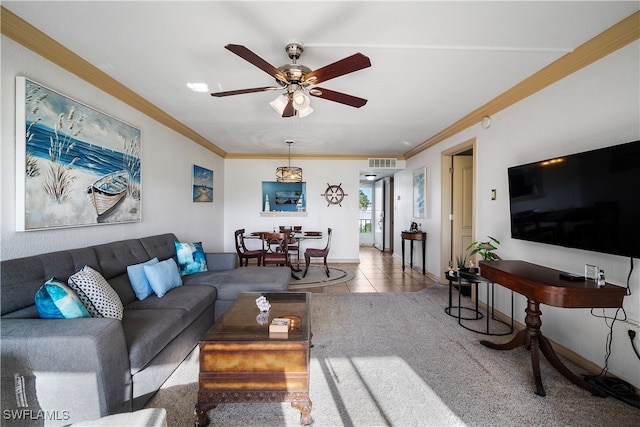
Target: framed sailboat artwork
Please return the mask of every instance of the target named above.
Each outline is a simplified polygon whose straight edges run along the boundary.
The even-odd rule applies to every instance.
[[[16,143],[16,230],[21,231],[141,221],[141,169],[140,148],[141,130],[24,77],[17,77],[16,84]]]

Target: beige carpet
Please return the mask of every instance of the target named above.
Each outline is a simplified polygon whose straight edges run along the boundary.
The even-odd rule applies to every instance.
[[[541,370],[547,397],[540,397],[534,393],[529,352],[524,348],[501,352],[484,347],[478,343],[484,336],[465,330],[443,311],[447,300],[447,287],[438,285],[418,293],[312,294],[313,349],[311,354],[310,393],[313,405],[314,426],[635,426],[640,425],[640,411],[613,398],[598,398],[575,386],[558,373],[542,357]],[[196,350],[178,369],[147,406],[167,408],[169,426],[193,425],[193,407],[196,402],[198,359]],[[286,403],[268,404],[224,404],[209,412],[212,426],[299,426],[299,412]],[[567,362],[568,367],[579,374],[580,369]],[[507,341],[509,336],[495,339]]]

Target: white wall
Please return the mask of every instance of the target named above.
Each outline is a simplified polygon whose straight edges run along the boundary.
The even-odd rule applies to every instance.
[[[3,36],[1,42],[2,55],[1,74],[1,177],[0,187],[2,204],[0,210],[1,236],[1,260],[58,250],[79,247],[122,239],[172,232],[182,241],[202,241],[206,251],[222,251],[223,244],[219,237],[224,231],[223,217],[224,191],[224,162],[222,158],[158,123],[134,109],[108,95]],[[15,76],[24,76],[141,129],[142,221],[137,223],[117,224],[23,232],[15,232],[15,180],[22,175],[15,168],[15,131],[16,127],[15,108]],[[191,203],[191,174],[193,163],[214,170],[214,203]]]
[[[359,258],[359,170],[366,166],[366,161],[350,160],[292,160],[292,165],[303,168],[303,179],[306,183],[306,217],[263,217],[259,215],[262,205],[262,181],[275,181],[275,171],[278,166],[282,166],[286,160],[280,159],[259,160],[231,159],[225,161],[225,235],[224,244],[225,250],[235,251],[233,230],[244,228],[246,232],[271,230],[281,225],[301,225],[306,230],[326,232],[328,226],[334,230],[329,258],[329,262],[357,262]],[[329,204],[323,195],[328,185],[340,185],[346,194],[342,206]],[[324,247],[325,239],[320,242],[312,240],[302,243],[302,251],[307,247]]]
[[[395,175],[396,195],[402,196],[396,207],[396,253],[400,252],[399,230],[411,221],[411,186],[412,170],[424,165],[428,167],[427,217],[422,229],[428,232],[427,269],[438,277],[445,265],[439,253],[440,235],[440,158],[442,151],[477,137],[475,177],[476,216],[475,221],[475,237],[483,240],[488,234],[502,241],[498,253],[503,259],[519,259],[565,271],[583,274],[584,264],[594,264],[604,269],[609,282],[625,287],[630,267],[628,258],[510,239],[507,168],[516,165],[627,142],[640,139],[640,43],[637,41],[582,70],[529,97],[494,116],[491,127],[486,130],[477,125],[408,160],[407,170]],[[567,309],[542,306],[542,330],[545,335],[600,366],[605,366],[606,340],[609,329],[604,320],[591,315],[589,309]],[[617,321],[614,325],[612,352],[608,362],[610,371],[640,388],[640,371],[627,334],[628,325]],[[637,325],[640,320],[640,269],[635,259],[636,267],[630,279],[631,295],[625,297],[624,308],[629,319]],[[514,314],[520,322],[524,320],[525,298],[517,295]],[[507,313],[509,291],[499,286],[500,293],[498,308]],[[491,202],[490,193],[495,187],[498,199]],[[635,183],[630,183],[630,194],[636,197]],[[606,309],[606,315],[613,317],[616,310]]]

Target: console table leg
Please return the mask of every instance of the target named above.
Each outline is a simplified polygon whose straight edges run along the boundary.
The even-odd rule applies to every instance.
[[[531,338],[531,346],[530,350],[531,354],[532,369],[535,383],[536,387],[536,394],[543,397],[547,395],[546,394],[541,378],[540,366],[539,359],[538,336],[534,335]]]
[[[306,401],[295,401],[291,402],[291,406],[296,409],[300,411],[301,415],[301,425],[307,426],[313,423],[313,420],[310,414],[312,407],[312,403],[310,399]]]
[[[499,350],[510,350],[519,347],[525,343],[525,336],[528,332],[525,330],[520,330],[509,342],[502,344],[493,343],[493,342],[485,340],[481,340],[480,343],[485,346],[492,349]]]
[[[597,395],[602,396],[599,390],[581,379],[567,368],[558,357],[547,338],[540,334],[539,338],[540,350],[552,366],[566,378],[578,386],[588,391],[593,395]]]
[[[209,419],[207,415],[208,411],[217,407],[218,405],[217,403],[207,402],[200,402],[195,405],[194,412],[196,419],[195,423],[195,427],[206,427],[209,423]]]

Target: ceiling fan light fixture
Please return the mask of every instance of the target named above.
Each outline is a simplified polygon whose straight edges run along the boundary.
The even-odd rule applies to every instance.
[[[288,103],[288,99],[286,95],[282,94],[277,97],[277,98],[270,102],[270,104],[274,109],[276,111],[281,115],[283,114],[284,110]]]
[[[310,99],[307,95],[306,96],[302,90],[297,90],[293,92],[293,102],[294,108],[298,110],[302,110],[310,106]]]
[[[314,110],[310,106],[302,110],[297,110],[297,113],[300,118],[303,118],[311,114]]]

